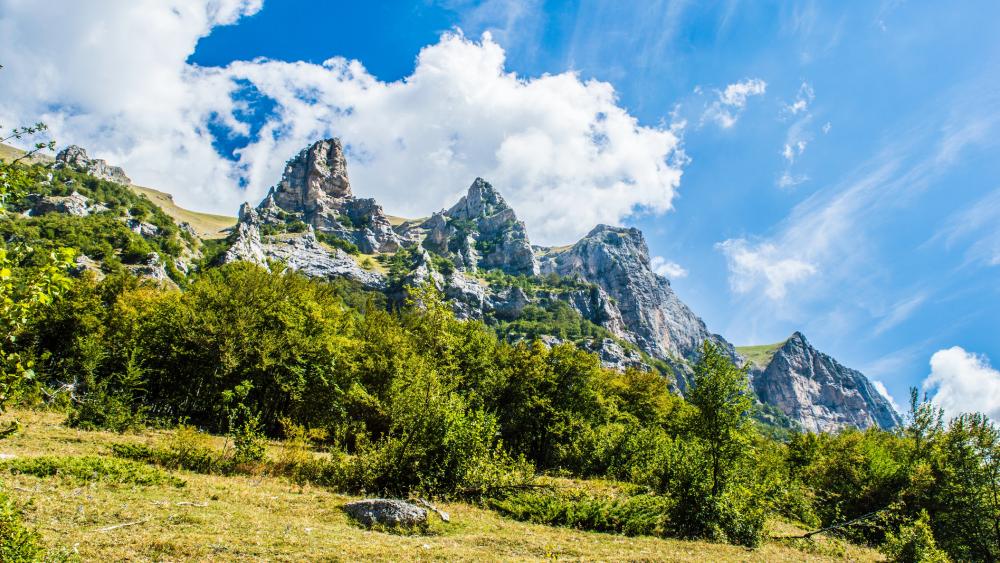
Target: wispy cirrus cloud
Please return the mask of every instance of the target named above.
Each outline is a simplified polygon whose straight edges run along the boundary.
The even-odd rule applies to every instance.
[[[951,215],[930,239],[927,244],[941,243],[945,248],[952,248],[959,244],[966,243],[966,263],[977,263],[993,266],[1000,265],[1000,203],[1000,187],[983,197]]]
[[[702,116],[702,123],[713,122],[723,129],[728,129],[734,126],[747,105],[748,99],[755,96],[760,96],[766,93],[767,84],[764,80],[757,78],[749,78],[742,81],[727,85],[725,89],[716,92],[717,98],[707,107]]]

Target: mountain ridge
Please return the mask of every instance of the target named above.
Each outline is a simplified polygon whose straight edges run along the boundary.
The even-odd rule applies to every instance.
[[[288,161],[281,179],[256,207],[243,203],[234,226],[226,230],[220,262],[249,261],[265,267],[276,261],[312,277],[350,279],[401,302],[407,286],[431,283],[441,290],[459,318],[483,320],[510,339],[539,338],[548,345],[569,341],[598,355],[606,367],[654,369],[673,377],[678,391],[684,392],[703,340],[712,342],[737,364],[750,361],[755,394],[766,405],[772,405],[807,430],[826,431],[846,426],[889,428],[900,423],[899,417],[863,374],[845,367],[813,348],[798,331],[781,344],[736,348],[722,336],[711,332],[703,320],[675,294],[668,279],[652,271],[644,235],[636,228],[597,225],[575,244],[553,247],[531,245],[524,223],[489,182],[477,177],[453,206],[420,220],[387,216],[375,199],[354,196],[342,144],[338,139],[323,139],[303,149]],[[85,170],[94,162],[92,174],[128,179],[121,170],[87,158],[80,148],[74,159],[57,158],[57,164]],[[175,206],[173,217],[180,223],[181,212],[194,213]],[[214,233],[196,232],[197,236],[208,239]],[[183,271],[194,264],[176,264]]]

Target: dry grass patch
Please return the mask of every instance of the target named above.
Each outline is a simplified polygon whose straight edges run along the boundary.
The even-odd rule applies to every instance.
[[[824,561],[844,558],[857,561],[878,560],[876,552],[844,544],[832,550],[830,541],[822,538],[812,546],[773,541],[756,550],[718,544],[641,537],[633,538],[516,522],[484,509],[460,503],[440,505],[452,515],[450,525],[433,520],[428,535],[400,535],[362,529],[352,523],[340,507],[354,498],[313,486],[298,486],[286,479],[270,476],[221,476],[172,471],[168,474],[185,482],[181,489],[168,483],[141,485],[97,479],[70,479],[4,473],[3,479],[12,495],[24,506],[27,524],[39,530],[48,546],[64,546],[85,561],[344,561],[366,560],[387,561],[444,560],[485,561],[520,560],[686,561]],[[149,431],[128,435],[73,430],[62,426],[63,415],[53,413],[19,412],[24,431],[0,444],[0,452],[16,455],[18,460],[36,456],[105,456],[113,443],[141,442],[154,446],[165,444],[172,431]],[[774,532],[790,535],[796,528],[776,522]],[[550,480],[553,485],[587,486],[586,482]],[[211,437],[212,443],[221,448],[224,439]],[[616,484],[600,483],[595,486],[613,488]]]

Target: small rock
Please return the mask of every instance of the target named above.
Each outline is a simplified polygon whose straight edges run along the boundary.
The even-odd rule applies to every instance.
[[[377,524],[390,527],[412,527],[426,524],[428,515],[426,510],[402,500],[378,499],[367,499],[346,504],[343,508],[347,514],[365,526],[371,526]]]

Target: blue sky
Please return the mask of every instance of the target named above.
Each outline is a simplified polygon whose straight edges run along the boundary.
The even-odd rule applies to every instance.
[[[29,83],[75,41],[89,76],[128,77],[114,92],[71,77],[29,101],[0,102],[3,123],[43,113],[61,140],[79,140],[149,184],[167,188],[188,205],[226,210],[240,197],[252,199],[275,180],[284,159],[313,135],[349,135],[356,192],[381,199],[389,212],[421,214],[447,204],[478,174],[487,175],[515,204],[536,240],[563,244],[596,220],[639,226],[679,295],[715,330],[737,344],[776,342],[801,329],[816,346],[882,383],[901,404],[909,387],[925,384],[951,412],[972,409],[1000,412],[1000,339],[1000,160],[995,158],[1000,122],[1000,6],[990,2],[752,2],[471,0],[356,2],[206,0],[203,12],[186,6],[160,17],[171,25],[123,25],[149,16],[129,12],[128,3],[95,25],[164,35],[148,52],[102,52],[84,37],[54,40],[59,23],[37,24],[54,39],[0,39],[0,56],[25,44],[38,56],[34,68],[4,70]],[[31,30],[32,9],[0,0],[0,30]],[[594,148],[577,158],[575,138],[559,129],[590,128]],[[84,28],[93,17],[66,4],[67,29]],[[450,177],[419,166],[430,158],[453,164]],[[140,78],[145,82],[162,68],[163,81],[128,98]],[[579,121],[572,108],[592,108],[597,118]],[[395,129],[383,144],[356,140]],[[503,71],[497,76],[472,72],[496,63]],[[149,145],[145,138],[174,138],[173,144]],[[520,151],[503,140],[522,139]],[[433,153],[414,149],[426,141]]]

